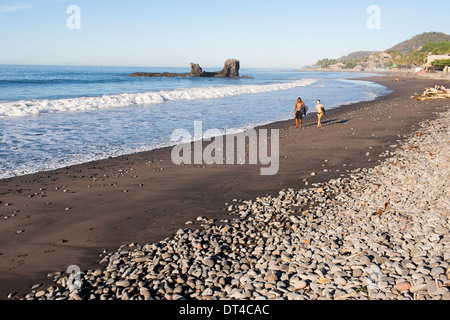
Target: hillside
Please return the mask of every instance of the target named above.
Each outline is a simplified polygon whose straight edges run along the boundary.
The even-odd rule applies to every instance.
[[[440,42],[445,41],[450,41],[450,36],[444,33],[438,32],[429,32],[417,35],[410,39],[400,43],[391,48],[385,51],[396,51],[405,54],[409,53],[410,51],[417,50],[425,44]]]
[[[314,67],[322,69],[341,70],[353,69],[358,71],[363,70],[380,70],[400,66],[407,68],[422,66],[429,53],[436,55],[440,55],[450,53],[450,35],[439,32],[427,32],[413,37],[396,45],[389,49],[382,51],[360,51],[354,52],[337,59],[323,59],[318,61]]]
[[[373,54],[381,53],[381,51],[358,51],[346,55],[338,59],[340,61],[350,61],[352,60],[364,58],[369,56]]]

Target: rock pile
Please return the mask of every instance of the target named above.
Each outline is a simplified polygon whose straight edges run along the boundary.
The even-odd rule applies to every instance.
[[[266,196],[247,201],[234,200],[226,205],[231,219],[215,221],[201,217],[197,219],[203,228],[178,230],[173,236],[158,243],[124,245],[116,252],[102,254],[99,268],[81,273],[77,288],[67,286],[74,280],[65,273],[50,274],[56,281],[55,285],[45,290],[34,289],[24,299],[104,299],[287,299],[291,300],[302,299],[450,299],[450,248],[449,181],[450,171],[449,120],[450,112],[446,111],[439,120],[423,123],[421,130],[407,140],[396,151],[386,151],[382,156],[387,158],[373,169],[354,169],[348,177],[343,177],[299,191],[291,189],[279,191],[278,196]]]

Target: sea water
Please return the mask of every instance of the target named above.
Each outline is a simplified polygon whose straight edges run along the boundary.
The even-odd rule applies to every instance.
[[[312,113],[317,99],[321,99],[326,109],[335,108],[349,103],[372,100],[390,92],[386,87],[371,82],[355,80],[372,74],[307,72],[273,69],[241,69],[240,74],[252,79],[192,78],[136,78],[127,76],[135,72],[190,72],[186,68],[39,66],[0,65],[0,178],[4,178],[60,168],[71,165],[154,149],[171,145],[171,135],[177,129],[186,129],[192,131],[195,121],[202,121],[204,130],[214,129],[238,131],[281,120],[292,119],[296,99],[301,96]],[[207,71],[217,71],[219,68],[203,68]]]

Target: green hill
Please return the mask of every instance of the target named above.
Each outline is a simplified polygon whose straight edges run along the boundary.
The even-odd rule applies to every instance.
[[[357,60],[368,57],[373,54],[381,53],[381,51],[358,51],[346,55],[338,59],[340,61],[348,61]]]
[[[406,54],[414,50],[419,50],[419,48],[425,44],[427,44],[445,41],[450,41],[450,36],[444,33],[438,32],[427,32],[422,34],[417,35],[410,39],[402,42],[387,50],[388,51],[396,51],[401,53]]]
[[[336,64],[342,63],[346,66],[341,69],[352,69],[356,67],[368,69],[385,68],[396,66],[411,67],[423,65],[425,59],[429,53],[436,55],[450,53],[450,35],[439,32],[426,32],[396,45],[389,49],[382,51],[359,51],[351,53],[338,59],[324,59],[320,60],[316,63],[315,67],[323,68],[327,69]]]

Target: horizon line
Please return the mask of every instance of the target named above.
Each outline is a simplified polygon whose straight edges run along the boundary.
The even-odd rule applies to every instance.
[[[146,65],[106,65],[84,64],[37,64],[29,63],[31,64],[25,63],[0,63],[0,66],[50,66],[73,67],[121,67],[128,68],[126,67],[135,68],[184,68],[189,69],[189,66],[160,66],[152,65],[154,66]],[[241,71],[243,69],[294,69],[296,70],[308,67],[308,64],[303,66],[291,67],[241,67]],[[220,68],[224,66],[202,66],[202,68]]]

